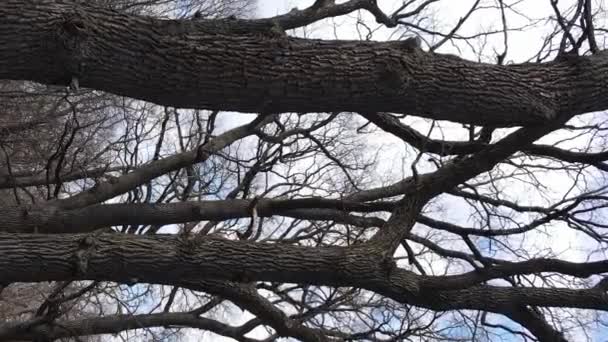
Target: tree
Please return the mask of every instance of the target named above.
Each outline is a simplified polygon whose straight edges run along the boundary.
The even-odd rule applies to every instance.
[[[82,87],[121,96],[109,111],[124,118],[109,134],[94,134],[96,145],[120,146],[103,150],[103,163],[65,172],[48,161],[44,172],[30,166],[30,173],[12,172],[8,156],[2,186],[18,198],[32,189],[48,189],[46,200],[17,201],[1,208],[0,269],[4,283],[57,281],[57,285],[35,317],[0,325],[0,339],[58,339],[150,328],[151,334],[172,333],[171,327],[190,327],[249,342],[265,327],[269,338],[290,337],[305,341],[347,340],[462,339],[484,340],[516,337],[525,340],[566,341],[587,328],[600,329],[608,306],[603,213],[606,204],[605,185],[604,116],[599,112],[608,108],[606,93],[608,58],[599,42],[606,30],[596,25],[603,6],[590,0],[573,1],[570,8],[551,0],[552,28],[536,57],[524,63],[508,62],[508,37],[527,26],[509,27],[507,17],[520,16],[519,2],[477,0],[447,34],[419,24],[438,1],[408,1],[389,14],[371,0],[317,1],[309,7],[266,19],[224,18],[205,19],[176,12],[134,11],[128,6],[53,0],[0,2],[0,78],[68,87],[66,98],[78,98]],[[419,37],[387,41],[322,40],[288,35],[285,31],[353,13],[372,16],[380,25]],[[379,155],[370,154],[367,139],[380,136],[416,150],[400,178],[377,179]],[[477,61],[438,52],[447,42],[472,44],[501,33],[505,45],[490,64],[481,49]],[[101,309],[91,318],[69,318],[67,303],[91,292],[130,310],[113,314]],[[581,261],[561,257],[557,248],[538,239],[563,234],[567,229],[589,249]],[[502,29],[467,35],[459,33],[469,18],[480,11],[491,11],[502,19]],[[253,315],[240,326],[222,322],[217,315],[225,300]],[[465,138],[447,140],[440,133],[449,127]],[[232,112],[255,113],[253,120]],[[423,125],[403,115],[423,118]],[[245,122],[227,127],[228,119]],[[81,148],[92,143],[85,139],[78,144]],[[465,225],[462,212],[471,214]]]

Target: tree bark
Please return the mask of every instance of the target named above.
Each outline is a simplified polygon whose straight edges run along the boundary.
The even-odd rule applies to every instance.
[[[578,114],[607,108],[608,58],[605,54],[545,64],[526,64],[506,66],[475,63],[452,56],[428,53],[396,42],[329,41],[290,38],[269,27],[268,22],[211,20],[162,20],[119,13],[69,1],[28,1],[8,0],[0,3],[0,78],[30,80],[46,83],[67,85],[77,78],[79,85],[169,106],[249,112],[320,112],[343,111],[365,112],[378,111],[395,112],[480,125],[511,126],[543,123],[564,113]]]
[[[187,313],[156,313],[158,314],[124,315],[108,316],[69,321],[61,321],[49,323],[34,324],[26,329],[22,328],[22,323],[0,325],[0,340],[4,341],[11,340],[26,340],[30,341],[42,338],[49,340],[78,336],[106,334],[117,334],[126,330],[156,327],[188,327],[207,330],[223,336],[230,337],[242,342],[252,342],[257,340],[244,338],[240,327],[235,327],[223,324],[213,320]]]
[[[251,217],[252,200],[219,200],[217,201],[198,201],[152,204],[146,203],[126,203],[95,205],[73,210],[65,210],[44,206],[28,208],[16,206],[10,207],[6,206],[0,210],[3,218],[0,222],[0,231],[5,232],[32,233],[83,233],[106,227],[125,225],[163,225],[202,221],[217,221]],[[386,223],[383,219],[351,215],[350,212],[390,211],[394,210],[394,203],[378,203],[374,205],[347,202],[339,200],[314,198],[286,200],[261,199],[257,201],[256,208],[259,217],[285,216],[299,219],[333,221],[365,227],[380,227]]]
[[[445,277],[423,276],[385,264],[381,251],[368,244],[348,248],[334,247],[316,248],[290,245],[253,243],[244,241],[232,241],[215,237],[196,238],[191,240],[170,236],[138,236],[119,234],[72,234],[48,235],[26,234],[0,234],[0,267],[3,271],[2,281],[8,283],[18,281],[30,282],[56,280],[100,280],[134,284],[138,282],[173,285],[191,288],[193,284],[208,280],[225,280],[241,282],[258,281],[271,281],[319,285],[357,287],[370,290],[403,303],[439,310],[467,309],[506,313],[516,305],[524,305],[608,310],[608,300],[601,289],[538,288],[519,288],[478,285],[460,289],[456,286],[450,288],[447,284],[458,285],[465,277]],[[549,270],[555,270],[556,263],[539,263],[549,265]],[[541,267],[536,272],[544,271]]]
[[[201,282],[226,281],[241,283],[260,281],[355,287],[369,290],[406,304],[437,310],[481,310],[504,314],[529,328],[538,338],[549,341],[559,338],[547,323],[522,308],[537,306],[608,310],[607,294],[600,288],[584,289],[481,286],[488,280],[520,274],[554,272],[583,277],[607,270],[606,262],[577,264],[545,259],[492,265],[460,275],[437,277],[418,275],[397,267],[392,258],[397,246],[411,236],[410,231],[426,201],[486,171],[517,151],[601,166],[606,153],[590,154],[569,152],[546,146],[528,145],[558,127],[574,115],[608,108],[608,53],[587,57],[573,57],[546,64],[494,65],[470,62],[453,56],[428,53],[402,42],[324,41],[287,37],[272,20],[163,20],[119,13],[69,1],[29,1],[7,0],[0,3],[0,78],[30,80],[44,83],[88,87],[168,106],[271,114],[282,112],[358,112],[384,129],[418,146],[429,145],[432,153],[474,153],[430,173],[415,176],[386,187],[362,191],[341,201],[313,199],[259,202],[258,215],[308,215],[306,219],[336,215],[328,210],[377,211],[395,209],[395,203],[356,203],[405,194],[388,222],[370,217],[366,224],[383,226],[370,241],[349,247],[313,247],[233,241],[215,237],[135,236],[116,234],[73,235],[0,234],[0,282],[67,280],[98,280],[132,284],[141,282],[179,286],[199,290]],[[257,123],[230,130],[200,147],[146,164],[127,174],[104,182],[82,193],[31,208],[7,208],[0,229],[18,231],[73,232],[112,224],[172,223],[181,220],[223,219],[250,216],[250,203],[243,200],[226,201],[153,205],[97,205],[165,174],[202,161],[233,142],[254,133]],[[399,126],[399,121],[370,113],[393,112],[493,127],[527,126],[495,144],[451,142],[447,152],[444,144]],[[253,314],[273,316],[277,332],[315,341],[319,331],[297,330],[277,310]],[[189,316],[174,316],[175,321],[203,324]],[[20,185],[16,179],[3,179],[3,184]],[[21,180],[36,184],[40,179],[34,177]],[[52,327],[44,327],[42,333],[53,335]],[[312,205],[327,211],[310,210]],[[344,217],[345,222],[360,218]]]

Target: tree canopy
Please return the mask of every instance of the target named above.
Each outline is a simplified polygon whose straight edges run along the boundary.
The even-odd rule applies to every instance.
[[[476,0],[459,2],[463,13],[450,17],[448,0],[377,1],[373,0],[317,1],[268,18],[257,18],[253,1],[171,0],[136,1],[6,0],[0,2],[0,231],[1,340],[49,340],[120,336],[127,339],[178,340],[208,332],[238,341],[262,341],[288,338],[304,341],[501,341],[575,341],[605,339],[608,302],[606,211],[606,115],[608,96],[607,14],[603,0],[547,1]],[[333,38],[313,32],[320,24],[333,30]],[[37,293],[28,300],[20,299],[23,293]],[[350,26],[348,38],[338,31]],[[494,19],[491,29],[481,22]]]

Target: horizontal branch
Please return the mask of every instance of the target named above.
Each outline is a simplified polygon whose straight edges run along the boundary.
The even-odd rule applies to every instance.
[[[55,174],[50,174],[48,179],[44,171],[27,175],[13,175],[14,177],[7,175],[0,176],[0,189],[4,189],[16,187],[24,187],[48,185],[56,183],[57,181]],[[109,173],[125,170],[125,167],[116,166],[118,167],[101,167],[85,170],[80,170],[62,174],[59,179],[63,182],[75,181],[76,180],[97,178]]]
[[[47,1],[31,4],[13,0],[0,3],[0,16],[5,18],[0,27],[0,78],[31,80],[46,83],[68,85],[74,78],[82,86],[170,106],[245,112],[332,112],[338,111],[414,113],[424,117],[483,125],[512,126],[543,123],[564,113],[579,114],[608,108],[608,98],[605,94],[608,58],[603,54],[544,64],[494,65],[466,61],[452,56],[428,53],[400,42],[330,41],[290,38],[274,30],[250,31],[251,21],[227,23],[223,20],[163,20],[125,14],[81,4]],[[240,25],[242,30],[233,30]]]
[[[125,203],[94,205],[80,209],[68,210],[51,207],[30,208],[18,207],[5,207],[0,210],[3,219],[0,223],[0,231],[28,233],[32,232],[45,233],[83,233],[106,227],[122,225],[163,225],[204,221],[218,221],[251,217],[254,204],[259,217],[283,216],[298,219],[331,221],[363,227],[381,227],[386,222],[380,218],[352,215],[351,212],[365,212],[392,211],[396,204],[391,202],[362,203],[320,198],[303,198],[301,199],[281,200],[273,199],[241,200],[237,199],[208,201],[196,201],[154,204],[146,203]]]
[[[466,288],[493,279],[505,278],[517,275],[537,274],[546,273],[557,273],[580,278],[585,278],[608,272],[608,261],[604,260],[602,261],[578,263],[555,259],[537,258],[519,262],[505,262],[500,264],[478,269],[464,274],[449,276],[439,276],[429,280],[425,285],[431,287],[439,289],[451,289]]]
[[[243,342],[253,342],[258,341],[244,336],[247,331],[243,331],[246,326],[238,327],[230,326],[211,319],[202,317],[189,313],[155,313],[157,314],[123,315],[107,316],[67,321],[47,322],[31,322],[7,323],[0,326],[0,340],[36,340],[42,338],[46,340],[53,340],[63,338],[102,334],[116,334],[127,330],[160,327],[186,327],[205,330]]]
[[[31,282],[68,279],[108,281],[123,283],[141,282],[183,286],[189,283],[216,279],[242,282],[257,281],[271,281],[331,286],[359,287],[373,291],[400,302],[436,310],[472,309],[504,313],[516,305],[528,305],[548,307],[566,307],[608,310],[608,299],[603,291],[596,289],[582,289],[479,286],[438,290],[436,281],[445,281],[444,277],[423,276],[389,265],[373,244],[362,244],[347,248],[335,247],[312,247],[278,244],[266,244],[207,237],[203,238],[185,239],[172,236],[137,236],[118,234],[88,235],[84,234],[48,235],[24,234],[2,234],[0,241],[0,269],[4,282]],[[567,267],[571,270],[578,265],[558,265],[552,262],[549,267]]]

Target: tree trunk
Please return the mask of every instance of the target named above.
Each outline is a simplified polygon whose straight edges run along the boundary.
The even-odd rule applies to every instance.
[[[471,309],[507,313],[516,305],[583,308],[587,309],[608,310],[608,301],[603,292],[595,289],[581,290],[562,288],[515,288],[480,285],[459,289],[457,284],[479,275],[474,272],[463,276],[421,276],[385,263],[381,252],[370,243],[349,248],[333,247],[313,247],[233,241],[215,237],[202,237],[190,240],[173,236],[137,236],[121,234],[69,234],[62,235],[0,234],[0,268],[3,272],[2,281],[9,283],[15,281],[33,282],[55,280],[100,280],[134,284],[139,282],[191,287],[192,283],[213,279],[242,282],[257,281],[271,281],[320,285],[357,287],[370,290],[403,303],[439,310]],[[544,269],[533,270],[539,273]]]
[[[278,30],[252,21],[202,20],[162,20],[124,14],[65,1],[25,1],[9,0],[0,3],[0,78],[33,80],[44,83],[69,85],[74,79],[80,85],[169,106],[249,112],[324,112],[347,111],[357,112],[384,111],[418,115],[430,118],[485,125],[512,126],[542,123],[563,113],[574,114],[604,109],[608,106],[606,91],[608,60],[605,55],[572,59],[557,63],[502,66],[469,62],[454,56],[433,54],[396,42],[330,41],[289,38]]]

